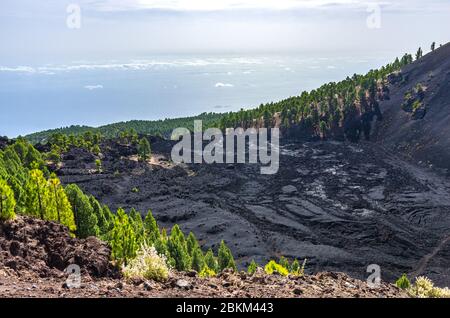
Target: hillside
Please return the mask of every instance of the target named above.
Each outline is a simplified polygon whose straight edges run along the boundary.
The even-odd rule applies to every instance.
[[[162,135],[169,138],[174,128],[185,127],[189,129],[193,129],[193,124],[194,120],[202,120],[207,125],[217,121],[222,115],[214,113],[204,113],[197,116],[169,119],[151,121],[149,120],[135,120],[110,124],[98,127],[80,126],[73,126],[37,132],[24,137],[33,144],[45,142],[54,134],[79,135],[89,132],[102,134],[104,137],[111,138],[117,137],[121,132],[133,130],[139,134],[152,135]]]
[[[427,167],[431,165],[444,169],[444,173],[449,175],[450,169],[450,43],[426,55],[418,61],[404,67],[401,72],[402,81],[393,81],[390,85],[390,100],[382,101],[379,105],[385,119],[378,124],[374,137],[379,143],[388,149],[400,152],[415,162]],[[412,113],[404,111],[401,106],[405,99],[405,95],[413,90],[418,85],[423,86],[424,94],[420,116],[416,116]]]
[[[404,273],[410,277],[427,276],[440,286],[450,286],[449,256],[450,252],[450,183],[448,176],[450,157],[449,115],[450,43],[414,61],[409,54],[382,68],[335,83],[325,84],[317,90],[251,110],[225,114],[203,114],[193,117],[159,121],[131,121],[95,128],[79,126],[29,135],[27,140],[40,141],[34,147],[24,140],[0,139],[0,181],[2,218],[15,220],[0,225],[0,292],[21,295],[15,286],[47,296],[76,296],[62,287],[49,292],[49,286],[62,278],[60,270],[77,259],[89,280],[87,296],[240,296],[244,297],[343,296],[349,297],[400,296],[388,283],[383,292],[368,290],[364,282],[369,264],[381,266],[383,280],[392,284]],[[280,143],[280,169],[276,175],[261,175],[259,164],[174,164],[170,157],[173,142],[155,135],[168,135],[173,128],[181,126],[191,128],[195,119],[204,119],[204,126],[281,127],[283,137]],[[170,277],[165,283],[125,281],[109,260],[123,265],[137,257],[138,250],[150,243],[173,269]],[[254,262],[268,265],[271,260],[277,260],[291,276],[238,273]],[[36,288],[28,286],[27,275],[43,277]],[[151,144],[151,156],[141,154],[145,136]],[[298,260],[307,259],[306,275],[299,275]],[[57,220],[68,226],[71,233],[63,226],[35,219]]]

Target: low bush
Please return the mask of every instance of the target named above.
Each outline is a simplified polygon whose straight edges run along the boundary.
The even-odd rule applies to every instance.
[[[398,288],[403,289],[405,290],[410,288],[411,286],[411,284],[406,274],[403,274],[395,283]]]
[[[289,275],[289,270],[272,260],[264,267],[266,274],[271,275],[275,273],[277,273],[280,275],[285,276]]]
[[[203,278],[207,278],[216,276],[216,272],[208,267],[209,266],[205,266],[201,272],[200,270],[199,277]]]
[[[450,288],[443,288],[435,287],[432,281],[426,277],[417,277],[415,283],[408,290],[408,294],[413,297],[422,298],[450,298]]]
[[[135,278],[148,279],[158,281],[164,281],[168,279],[170,271],[166,261],[165,257],[158,254],[153,246],[149,246],[144,243],[138,251],[136,257],[129,261],[127,265],[123,267],[123,273],[125,277],[130,278]]]

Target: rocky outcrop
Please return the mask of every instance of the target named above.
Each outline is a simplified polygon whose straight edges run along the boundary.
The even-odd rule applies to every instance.
[[[116,275],[116,271],[110,262],[110,249],[106,244],[93,237],[82,240],[73,238],[66,227],[53,222],[48,222],[28,217],[19,216],[14,220],[0,223],[0,267],[6,267],[20,274],[24,271],[31,271],[42,277],[58,277],[70,265],[78,265],[82,273],[94,277],[106,277]]]

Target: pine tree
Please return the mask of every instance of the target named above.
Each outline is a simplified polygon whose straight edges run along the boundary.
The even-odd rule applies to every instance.
[[[197,240],[195,236],[191,231],[189,234],[186,242],[187,246],[188,253],[191,257],[193,256],[193,252],[198,248],[200,248],[200,247]]]
[[[213,253],[212,249],[209,249],[205,255],[204,259],[207,267],[217,273],[219,272],[219,268],[217,260]]]
[[[30,176],[27,183],[25,187],[26,196],[25,209],[27,214],[29,215],[38,217],[43,220],[48,219],[54,219],[49,215],[48,207],[50,198],[49,189],[47,186],[47,182],[44,176],[42,171],[37,169],[30,170]]]
[[[71,205],[68,199],[64,189],[56,175],[52,174],[48,182],[49,191],[50,197],[50,208],[54,211],[49,214],[52,215],[52,220],[56,220],[60,223],[68,227],[71,232],[75,232],[76,228],[74,217]]]
[[[89,203],[91,206],[93,210],[93,212],[97,219],[97,225],[99,230],[99,234],[102,235],[106,234],[109,230],[109,223],[105,216],[104,211],[104,207],[102,207],[98,201],[94,196],[90,195],[89,198]]]
[[[144,223],[144,235],[147,242],[147,243],[152,244],[156,243],[156,241],[160,239],[160,232],[155,218],[154,218],[151,210],[149,210],[145,218]]]
[[[192,269],[198,272],[199,274],[205,267],[205,262],[203,253],[200,248],[200,247],[196,246],[192,252]]]
[[[291,273],[299,273],[301,268],[299,263],[297,259],[295,259],[292,263],[289,269]]]
[[[225,269],[231,269],[236,271],[237,270],[234,259],[230,250],[226,245],[224,241],[222,241],[219,248],[218,255],[218,260],[219,268],[222,272]]]
[[[6,182],[6,181],[0,179],[0,220],[6,220],[13,219],[15,216],[15,209],[16,203],[13,192]]]
[[[136,238],[133,227],[128,217],[123,209],[118,209],[115,219],[114,223],[114,227],[111,232],[110,239],[110,244],[112,249],[111,254],[112,258],[120,264],[127,264],[128,260],[134,258],[139,247],[136,241]]]
[[[174,264],[175,268],[179,271],[188,271],[191,267],[191,260],[189,254],[187,250],[186,241],[184,235],[177,224],[172,228],[170,236],[167,243],[168,250],[170,257],[174,260]]]
[[[251,263],[249,265],[247,271],[248,274],[253,275],[255,273],[256,273],[258,266],[255,261],[254,258]]]
[[[104,235],[107,235],[109,231],[111,231],[114,225],[114,220],[115,216],[114,215],[111,211],[107,205],[103,205],[102,209],[106,224],[103,226],[104,230]]]
[[[149,142],[147,138],[143,137],[139,142],[138,149],[139,160],[144,161],[148,160],[151,156],[151,147]]]
[[[132,223],[133,227],[136,237],[137,244],[140,246],[144,241],[144,225],[141,214],[133,208],[132,208],[129,215],[130,221]]]
[[[75,220],[76,228],[76,233],[77,237],[82,238],[86,238],[90,236],[99,236],[99,229],[97,223],[97,218],[87,196],[82,193],[81,189],[77,185],[71,184],[66,187],[66,193],[73,210]]]
[[[434,51],[436,47],[436,43],[434,41],[431,46],[431,51]]]
[[[423,54],[423,52],[421,48],[420,46],[416,54],[416,60],[420,60],[418,59],[422,58]]]

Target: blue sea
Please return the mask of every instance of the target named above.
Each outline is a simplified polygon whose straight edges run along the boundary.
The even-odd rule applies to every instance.
[[[77,124],[94,126],[132,119],[146,119],[151,120],[195,115],[204,112],[225,112],[255,107],[263,103],[280,100],[318,87],[327,82],[341,80],[356,73],[365,73],[373,68],[377,68],[394,60],[395,55],[386,53],[356,56],[310,56],[299,54],[281,55],[214,55],[208,56],[178,55],[141,56],[128,59],[111,59],[25,65],[0,64],[0,134],[13,137],[47,129]]]

